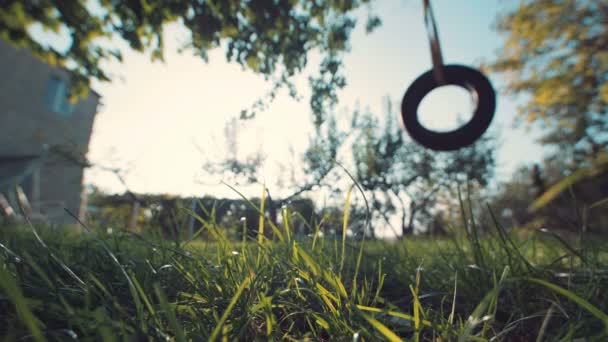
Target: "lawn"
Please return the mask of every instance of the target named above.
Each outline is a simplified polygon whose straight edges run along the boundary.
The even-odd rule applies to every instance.
[[[497,226],[494,233],[479,237],[474,227],[469,227],[469,233],[441,239],[413,238],[402,241],[360,241],[313,236],[294,237],[288,226],[275,227],[266,222],[265,229],[274,231],[272,240],[261,236],[246,242],[226,240],[222,229],[212,222],[201,222],[202,228],[212,241],[169,241],[125,232],[101,233],[93,229],[79,233],[42,226],[3,227],[0,231],[0,333],[4,340],[174,340],[178,341],[243,340],[378,341],[382,340],[445,341],[555,341],[582,338],[603,341],[608,338],[608,240],[591,236],[566,239],[550,232],[508,232]]]

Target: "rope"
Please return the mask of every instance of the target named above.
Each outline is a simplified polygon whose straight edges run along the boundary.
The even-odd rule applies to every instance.
[[[446,84],[443,67],[443,59],[439,39],[438,32],[432,8],[430,4],[430,0],[423,0],[424,16],[425,25],[427,30],[427,35],[429,39],[431,51],[431,54],[435,79],[440,86]]]

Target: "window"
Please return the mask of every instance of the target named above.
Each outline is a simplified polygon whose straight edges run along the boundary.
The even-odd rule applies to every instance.
[[[47,87],[45,99],[45,103],[48,109],[65,117],[68,117],[72,115],[74,105],[68,101],[68,88],[66,82],[58,77],[52,75],[47,84]]]

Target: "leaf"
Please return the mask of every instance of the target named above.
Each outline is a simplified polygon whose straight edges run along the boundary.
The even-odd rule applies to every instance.
[[[256,56],[248,56],[246,59],[246,63],[248,67],[257,72],[260,68],[260,59]]]

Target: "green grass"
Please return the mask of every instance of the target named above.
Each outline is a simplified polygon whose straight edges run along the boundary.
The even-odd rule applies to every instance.
[[[82,339],[123,340],[160,339],[182,341],[231,340],[316,340],[375,341],[385,340],[444,341],[536,340],[555,341],[587,337],[591,340],[604,341],[608,336],[608,240],[589,237],[571,242],[546,233],[511,234],[498,227],[494,236],[480,236],[476,233],[437,240],[415,238],[404,241],[357,241],[342,239],[315,238],[296,239],[288,224],[277,228],[267,221],[265,230],[275,232],[272,241],[261,235],[245,243],[228,240],[215,222],[200,222],[215,241],[172,242],[121,232],[112,235],[89,233],[61,233],[40,226],[36,235],[32,227],[0,229],[0,335],[5,340],[57,340]]]

